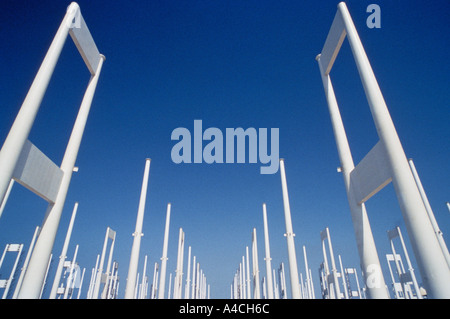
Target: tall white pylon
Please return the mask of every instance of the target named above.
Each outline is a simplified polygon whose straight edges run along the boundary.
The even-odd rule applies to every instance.
[[[358,248],[369,297],[374,298],[390,298],[385,288],[385,282],[379,265],[379,261],[365,211],[361,212],[364,203],[386,185],[392,181],[425,288],[430,298],[450,298],[450,270],[427,213],[425,205],[421,197],[399,138],[380,89],[345,2],[338,3],[338,9],[322,51],[316,58],[318,62],[326,95],[342,165],[347,193],[353,218]],[[378,142],[357,166],[353,168],[353,162],[329,75],[340,48],[346,36],[347,36],[360,77],[379,138]],[[377,276],[377,285],[371,285],[367,280]],[[348,160],[343,161],[343,157]]]
[[[265,248],[265,255],[266,267],[267,285],[267,289],[268,293],[267,295],[268,299],[272,299],[274,298],[273,293],[273,287],[272,270],[270,252],[269,238],[268,227],[267,214],[266,205],[267,204],[263,203],[263,216],[264,226]]]
[[[70,5],[35,78],[0,152],[0,203],[3,198],[14,172],[18,160],[25,145],[36,115],[67,36],[69,32],[91,73],[91,77],[80,106],[78,114],[70,136],[60,168],[62,175],[57,193],[53,203],[49,203],[43,225],[28,266],[18,298],[23,299],[36,299],[40,296],[47,271],[48,263],[52,250],[75,164],[93,98],[105,57],[99,53],[90,33],[82,17],[78,4],[73,2]],[[80,22],[79,29],[72,23],[74,19]]]
[[[170,217],[171,207],[171,203],[168,203],[167,207],[166,218],[165,231],[164,236],[163,247],[163,251],[161,259],[161,268],[160,279],[158,295],[158,299],[164,299],[165,289],[166,270],[168,257],[167,259],[167,255],[168,245],[169,233]]]
[[[136,278],[138,269],[139,256],[140,248],[141,237],[143,236],[142,230],[145,207],[147,192],[148,180],[151,160],[147,157],[145,164],[144,174],[143,179],[140,198],[137,217],[135,229],[133,242],[131,252],[129,267],[127,280],[125,292],[125,299],[133,299],[135,295]]]
[[[301,299],[301,295],[299,281],[297,262],[295,249],[294,238],[295,235],[293,231],[290,208],[287,185],[285,169],[284,163],[284,159],[280,159],[280,171],[282,187],[284,209],[285,217],[286,231],[285,235],[287,239],[288,257],[289,265],[292,296],[293,299]]]

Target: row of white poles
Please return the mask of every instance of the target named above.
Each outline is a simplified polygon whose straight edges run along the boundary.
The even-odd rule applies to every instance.
[[[145,296],[146,294],[142,293],[142,289],[138,289],[137,276],[140,248],[140,242],[143,235],[142,231],[146,197],[150,166],[150,159],[146,159],[144,174],[142,185],[135,231],[133,234],[134,237],[130,259],[125,296],[126,299],[133,299]],[[171,211],[171,203],[168,203],[167,207],[161,264],[159,271],[159,265],[155,262],[153,281],[150,298],[164,299],[166,295],[165,291],[166,285],[167,261],[169,235]],[[209,286],[206,285],[206,277],[202,270],[199,263],[196,263],[196,256],[193,257],[192,272],[192,280],[190,279],[191,271],[191,248],[189,245],[188,258],[188,267],[184,298],[204,298],[209,297]],[[173,299],[182,299],[184,254],[185,233],[181,227],[179,233],[177,260],[173,289]],[[144,273],[141,286],[148,284],[145,280],[145,272],[147,257],[146,255],[145,260]],[[171,288],[171,276],[169,279],[169,289]],[[171,291],[169,290],[168,296],[170,296]],[[141,291],[139,295],[135,292]],[[190,288],[193,289],[190,295]]]

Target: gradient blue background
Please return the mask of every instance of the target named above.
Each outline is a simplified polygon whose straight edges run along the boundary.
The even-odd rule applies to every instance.
[[[320,231],[329,226],[336,258],[341,255],[345,267],[360,267],[342,175],[336,172],[339,162],[319,71],[315,57],[321,50],[336,12],[337,1],[80,1],[81,12],[100,51],[106,58],[77,160],[79,171],[73,175],[54,249],[54,257],[59,256],[74,203],[80,202],[68,254],[70,260],[76,244],[80,244],[77,261],[86,269],[82,297],[86,296],[91,271],[101,250],[107,226],[118,232],[113,258],[119,262],[120,288],[119,297],[123,297],[145,161],[148,156],[152,159],[141,249],[139,272],[142,272],[144,254],[149,258],[148,274],[151,283],[154,263],[160,262],[167,202],[172,202],[169,244],[168,273],[175,270],[179,226],[186,232],[184,281],[186,277],[187,246],[191,246],[210,284],[212,298],[228,298],[233,277],[247,246],[251,247],[251,231],[255,227],[258,233],[260,278],[265,275],[262,203],[267,203],[273,268],[285,263],[289,297],[290,289],[280,175],[259,175],[260,164],[174,164],[171,160],[171,131],[178,127],[186,127],[193,133],[193,119],[202,119],[205,128],[280,128],[280,154],[285,160],[299,270],[304,274],[302,246],[306,246],[317,298],[319,294],[318,268],[322,258]],[[407,156],[413,158],[445,239],[450,232],[450,215],[444,202],[449,201],[450,155],[449,100],[450,69],[448,61],[450,38],[448,19],[450,5],[449,1],[346,1],[378,81]],[[3,143],[70,1],[7,1],[0,2],[0,139]],[[37,146],[56,163],[60,163],[90,74],[72,41],[68,38],[29,138]],[[359,162],[378,140],[349,46],[345,40],[331,74],[355,162]],[[0,248],[7,243],[23,243],[28,247],[35,228],[42,223],[47,203],[16,183],[0,221]],[[385,256],[390,250],[386,231],[399,225],[406,240],[407,234],[392,185],[388,186],[366,204],[386,282],[391,285]],[[372,2],[381,6],[381,29],[368,29],[366,8]],[[48,296],[57,262],[54,258],[44,297]],[[420,275],[408,242],[409,252],[420,281]]]

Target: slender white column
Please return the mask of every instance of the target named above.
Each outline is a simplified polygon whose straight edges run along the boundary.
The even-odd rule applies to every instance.
[[[41,103],[59,57],[69,32],[71,23],[79,9],[78,4],[72,3],[68,8],[65,16],[52,42],[33,82],[11,128],[0,152],[0,203],[2,202],[11,180],[16,163],[30,132]],[[48,261],[48,256],[46,256],[46,261]],[[24,282],[26,288],[27,284]]]
[[[300,299],[301,297],[299,282],[297,262],[295,249],[294,238],[295,235],[293,231],[289,201],[287,185],[286,176],[285,172],[284,159],[280,159],[280,172],[282,185],[283,199],[285,217],[286,231],[285,235],[287,239],[288,255],[290,275],[291,286],[292,296],[293,299]]]
[[[193,259],[193,265],[192,282],[192,286],[191,299],[196,299],[195,293],[195,289],[196,269],[196,256],[194,256]]]
[[[141,238],[143,235],[142,231],[145,206],[147,193],[148,179],[151,159],[147,158],[145,164],[144,174],[143,179],[140,198],[137,217],[134,235],[133,243],[131,251],[129,267],[127,280],[125,292],[125,299],[133,299],[136,282],[136,279],[138,267]]]
[[[252,258],[254,285],[254,299],[259,299],[261,298],[260,293],[260,286],[259,271],[258,256],[257,241],[256,234],[256,230],[254,227],[252,235]]]
[[[340,113],[331,80],[329,75],[324,75],[321,64],[319,61],[319,66],[333,129],[338,152],[351,215],[360,260],[360,264],[366,281],[370,278],[376,277],[376,285],[370,282],[366,283],[366,291],[369,298],[376,299],[389,299],[389,294],[385,287],[386,286],[380,264],[367,213],[364,202],[359,205],[355,200],[353,191],[350,182],[350,174],[355,167]],[[318,61],[320,60],[320,56],[318,56]]]
[[[408,266],[408,269],[410,273],[413,284],[417,294],[418,299],[423,299],[422,295],[421,295],[417,280],[410,260],[409,255],[406,248],[401,231],[399,227],[396,227],[398,233],[402,248],[404,252],[406,261]]]
[[[174,299],[181,299],[182,287],[183,264],[184,250],[184,233],[181,227],[179,230],[179,242],[178,246],[177,263],[175,282],[174,295]]]
[[[12,299],[17,299],[22,283],[26,270],[28,266],[29,260],[31,256],[34,246],[37,237],[39,232],[40,228],[41,227],[37,226],[34,233],[30,246],[28,250],[26,258],[22,267],[22,270],[16,285],[16,287]]]
[[[66,150],[60,167],[63,172],[63,176],[60,185],[59,191],[54,204],[48,206],[45,219],[33,253],[31,257],[28,269],[25,275],[21,291],[18,298],[31,299],[38,298],[42,287],[49,257],[51,253],[58,228],[62,212],[67,194],[81,141],[87,120],[93,98],[105,57],[101,56],[96,72],[91,78],[82,101]]]
[[[69,274],[66,287],[65,288],[63,299],[67,299],[70,288],[69,284],[70,285],[73,284],[74,279],[73,278],[73,274],[74,268],[76,261],[79,245],[76,245],[75,252],[73,258],[71,262],[70,271],[69,269]]]
[[[246,289],[246,285],[245,267],[246,269],[245,259],[243,255],[242,258],[242,268],[241,272],[242,276],[242,297],[243,299],[247,299]]]
[[[99,267],[98,267],[92,296],[92,299],[98,299],[98,295],[100,290],[101,280],[102,275],[103,271],[104,262],[109,235],[110,229],[108,226],[107,229],[102,250]]]
[[[148,284],[148,280],[146,275],[147,261],[147,255],[145,255],[144,262],[143,274],[141,284],[141,290],[139,299],[146,299],[146,293],[147,289],[146,289],[145,285]]]
[[[78,206],[78,202],[76,202],[73,209],[72,216],[70,221],[69,226],[63,246],[58,265],[56,272],[55,277],[49,298],[50,299],[55,299],[56,297],[57,291],[59,284],[62,272],[64,267],[64,263],[67,256],[67,252],[72,232],[73,226],[77,211]]]
[[[191,253],[191,246],[189,246],[188,249],[188,262],[187,266],[188,266],[187,272],[187,276],[185,292],[185,299],[189,299],[190,285],[190,277]]]
[[[273,293],[273,287],[272,270],[270,252],[269,237],[267,216],[266,205],[264,202],[263,207],[263,215],[264,225],[265,247],[265,251],[266,271],[267,281],[268,299],[272,299],[274,298]]]
[[[422,199],[427,211],[430,221],[431,222],[436,235],[448,265],[450,268],[450,254],[447,247],[444,239],[443,234],[439,227],[434,215],[433,211],[429,202],[422,184],[412,159],[409,159],[408,161]]]
[[[331,273],[333,277],[333,283],[336,296],[336,299],[341,299],[340,289],[339,284],[338,278],[336,265],[332,246],[331,239],[328,226],[327,228],[326,226],[326,233],[330,252],[331,266]]]
[[[165,229],[163,247],[163,252],[161,260],[161,266],[160,281],[158,295],[158,299],[164,299],[165,290],[166,268],[168,258],[167,257],[168,244],[169,234],[170,214],[171,210],[171,203],[168,203],[167,207],[166,218]]]
[[[251,299],[251,287],[250,283],[251,281],[250,276],[250,272],[249,267],[250,269],[249,263],[250,265],[249,256],[249,250],[247,245],[246,248],[246,268],[247,288],[247,292],[246,294],[248,299]]]
[[[349,299],[349,297],[347,289],[347,285],[345,277],[345,269],[343,267],[341,256],[342,255],[338,255],[339,263],[340,263],[341,275],[342,282],[343,286],[344,294],[345,299]]]
[[[312,278],[310,277],[308,264],[306,250],[305,246],[303,246],[304,262],[305,262],[306,278],[307,284],[308,298],[310,299],[314,299],[312,296],[312,289],[311,282]]]
[[[380,141],[384,147],[392,176],[392,180],[415,255],[424,285],[430,298],[450,298],[450,271],[434,231],[405,155],[404,151],[372,69],[345,3],[341,2],[338,6],[339,11],[341,12],[347,35],[365,92]]]

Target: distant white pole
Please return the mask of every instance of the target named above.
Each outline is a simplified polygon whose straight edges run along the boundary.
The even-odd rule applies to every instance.
[[[105,237],[99,266],[97,270],[92,298],[93,299],[98,299],[98,295],[100,290],[101,280],[102,275],[103,271],[104,262],[109,235],[110,228],[108,226],[107,229]]]
[[[266,257],[265,255],[266,267],[267,288],[268,294],[267,293],[268,299],[274,299],[273,292],[273,287],[272,270],[270,252],[269,237],[267,216],[266,205],[264,202],[263,207],[263,215],[264,225],[265,247],[265,251]]]
[[[191,246],[189,246],[188,249],[188,264],[186,285],[185,292],[185,299],[189,299],[190,287],[190,268],[191,262]]]
[[[246,296],[247,294],[247,299],[251,299],[251,287],[250,283],[251,281],[250,276],[249,263],[250,265],[249,256],[249,250],[247,245],[246,248],[246,270],[247,286],[247,291]]]
[[[80,287],[79,285],[78,290],[77,299],[80,299],[81,292],[84,279],[85,272],[86,268],[83,268],[83,269],[80,281]]]
[[[147,279],[146,273],[147,263],[147,255],[145,255],[144,262],[143,274],[141,284],[141,288],[140,299],[146,299],[146,287],[145,287]]]
[[[107,294],[108,288],[110,281],[110,275],[111,275],[110,271],[112,263],[112,259],[115,243],[115,232],[114,234],[114,238],[113,236],[112,241],[110,246],[110,250],[108,258],[108,261],[105,273],[106,277],[105,285],[104,286],[101,297],[102,299],[106,299],[107,298]]]
[[[166,218],[165,229],[163,245],[163,253],[161,259],[161,268],[160,279],[158,295],[158,299],[164,299],[165,289],[166,270],[167,260],[168,241],[169,237],[170,211],[171,213],[171,203],[168,203],[167,207]]]
[[[287,294],[286,285],[285,274],[284,263],[281,263],[280,266],[279,271],[280,279],[280,283],[282,294],[282,299],[287,299]]]
[[[2,203],[13,175],[13,172],[23,147],[27,139],[33,125],[36,116],[52,75],[69,32],[71,23],[80,7],[76,3],[72,3],[68,8],[64,17],[41,65],[10,130],[1,150],[0,151],[0,203]],[[39,285],[37,296],[35,292],[33,296],[28,295],[29,298],[38,298],[41,288]],[[48,262],[48,256],[46,256],[44,261]],[[27,289],[28,284],[24,282]],[[44,267],[44,274],[46,269]]]
[[[134,237],[131,251],[129,267],[127,280],[124,299],[133,299],[136,283],[136,279],[138,268],[139,257],[141,238],[143,235],[142,231],[145,206],[147,193],[148,179],[151,159],[147,158],[145,164],[144,174],[143,179],[140,198],[137,217],[135,229],[133,236]]]
[[[76,215],[78,206],[78,202],[76,202],[74,206],[71,218],[64,243],[61,254],[59,258],[59,261],[52,287],[49,299],[55,299],[56,297],[57,291],[60,281],[65,261],[67,256],[67,252],[70,241],[71,236],[74,222]]]
[[[304,262],[305,262],[306,276],[307,285],[308,297],[309,299],[313,299],[312,295],[311,278],[309,273],[309,269],[308,264],[306,250],[305,246],[303,246]]]
[[[252,258],[254,285],[254,299],[261,299],[260,290],[259,267],[258,260],[258,254],[257,243],[256,230],[254,227],[252,235]]]
[[[199,299],[199,291],[200,275],[200,265],[197,261],[196,275],[196,279],[195,294],[195,299]]]
[[[245,274],[246,270],[245,267],[246,269],[245,259],[243,255],[242,257],[242,281],[243,285],[242,290],[243,299],[247,299],[246,288],[246,278]]]
[[[330,252],[331,266],[332,267],[331,271],[333,278],[334,289],[336,294],[336,299],[341,299],[341,295],[340,290],[338,278],[336,265],[332,246],[331,239],[328,226],[326,228],[327,238]]]
[[[97,270],[99,262],[100,255],[97,255],[96,263],[94,268],[92,270],[90,282],[88,291],[87,295],[87,299],[92,299],[94,288],[96,280]]]
[[[193,264],[192,281],[192,286],[191,299],[196,299],[195,290],[196,268],[196,256],[194,256],[193,259]]]
[[[76,245],[75,251],[71,264],[68,277],[67,282],[64,293],[63,299],[67,299],[70,288],[70,286],[73,280],[73,272],[76,261],[79,245]]]
[[[291,286],[292,296],[293,299],[301,299],[301,295],[300,291],[299,282],[297,262],[295,249],[294,238],[295,235],[293,231],[289,201],[287,185],[286,176],[285,172],[284,159],[280,159],[280,171],[282,186],[283,198],[284,210],[285,214],[286,234],[288,251],[288,255],[290,275]]]
[[[443,234],[439,227],[434,214],[423,187],[412,159],[409,159],[408,161],[419,191],[427,212],[435,233],[440,245],[448,265],[450,268],[450,255],[444,239]]]
[[[345,299],[349,299],[348,291],[347,286],[347,284],[345,276],[345,269],[343,267],[341,256],[342,255],[338,255],[339,263],[340,263],[341,275],[342,282],[343,286],[344,294]]]
[[[34,233],[30,246],[28,250],[26,258],[22,267],[22,270],[18,280],[16,286],[13,296],[13,299],[17,299],[22,283],[28,264],[30,258],[32,253],[37,236],[41,227],[37,226]]]
[[[401,244],[403,250],[405,255],[405,257],[411,277],[415,289],[417,294],[418,299],[423,299],[422,295],[420,291],[414,271],[414,270],[411,263],[403,238],[400,228],[397,225],[397,230]]]
[[[436,236],[410,169],[407,159],[374,74],[345,3],[341,2],[338,6],[345,28],[347,35],[366,95],[380,141],[384,147],[392,175],[392,180],[410,239],[426,290],[431,298],[450,298],[450,270]]]
[[[175,282],[174,295],[174,299],[181,299],[182,287],[183,264],[184,248],[184,233],[181,227],[179,230],[179,242],[178,246],[177,263]]]

